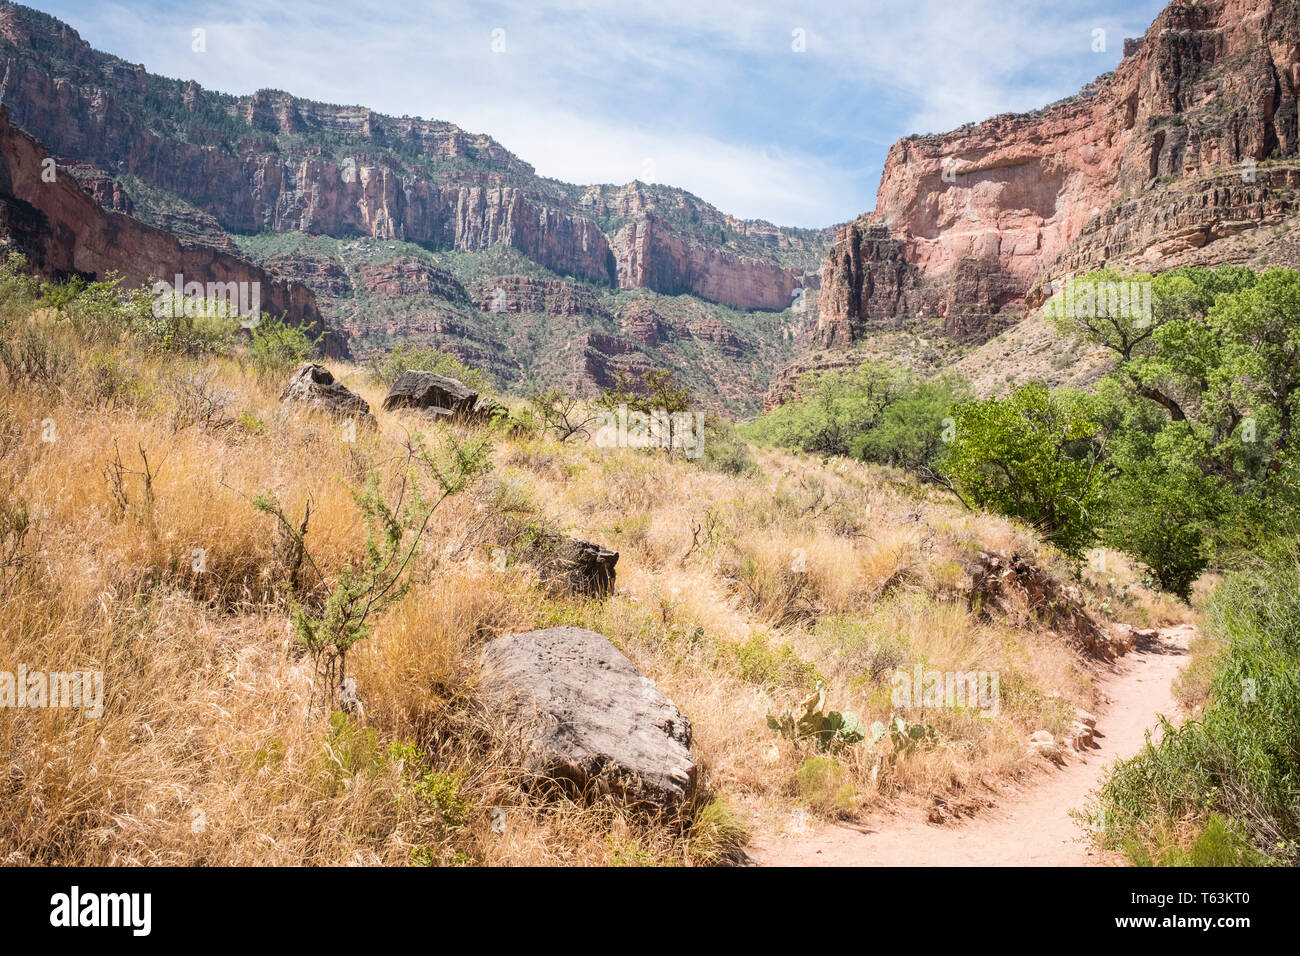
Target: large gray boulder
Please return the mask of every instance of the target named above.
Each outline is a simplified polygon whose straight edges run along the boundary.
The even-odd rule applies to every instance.
[[[328,369],[316,363],[307,362],[301,365],[294,373],[280,395],[281,402],[291,402],[303,404],[341,418],[354,418],[359,424],[376,425],[367,402],[337,381]]]
[[[387,410],[410,408],[429,410],[437,413],[464,416],[472,415],[479,398],[478,393],[455,379],[427,371],[407,370],[397,379],[384,399],[383,408]]]
[[[645,804],[672,810],[693,796],[696,780],[696,764],[690,753],[691,733],[689,719],[604,636],[583,628],[557,627],[506,636],[487,643],[483,656],[486,691],[497,698],[522,728],[529,770],[570,783],[587,793],[614,794],[634,804]]]

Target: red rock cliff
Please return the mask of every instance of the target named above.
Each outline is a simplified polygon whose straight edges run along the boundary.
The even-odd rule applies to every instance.
[[[231,232],[288,232],[397,239],[472,252],[506,244],[553,271],[599,283],[675,294],[689,292],[738,309],[786,309],[808,263],[785,263],[803,247],[803,240],[768,223],[734,221],[681,191],[633,184],[623,187],[575,187],[538,178],[532,168],[488,137],[470,134],[449,123],[382,115],[365,108],[315,103],[275,90],[238,98],[208,91],[194,83],[166,80],[91,48],[66,24],[10,3],[0,3],[0,99],[10,108],[14,121],[40,139],[56,156],[115,174],[128,173],[185,201]],[[722,249],[715,234],[734,237],[739,250]],[[828,236],[816,235],[808,243],[819,257]],[[354,155],[339,154],[344,141]]]
[[[908,137],[889,150],[875,210],[841,231],[824,264],[817,345],[843,345],[880,324],[893,324],[915,316],[937,320],[948,334],[980,341],[1018,316],[1032,287],[1047,274],[1102,264],[1112,252],[1109,230],[1130,239],[1140,232],[1104,213],[1118,201],[1143,193],[1152,194],[1151,207],[1163,205],[1159,194],[1169,180],[1297,152],[1297,92],[1300,88],[1300,5],[1294,0],[1205,0],[1169,4],[1140,41],[1127,41],[1120,66],[1071,99],[1031,114],[1000,116],[941,135]],[[1207,227],[1225,201],[1180,201],[1178,229]],[[1124,248],[1134,256],[1169,241],[1170,236],[1152,228],[1144,232],[1144,249]],[[1090,253],[1080,256],[1073,245],[1087,231]]]
[[[35,270],[49,277],[76,275],[99,279],[111,270],[122,276],[124,288],[134,288],[158,279],[169,281],[179,272],[187,281],[259,283],[262,309],[270,314],[285,314],[292,323],[321,330],[325,327],[313,294],[304,284],[280,280],[250,263],[212,247],[183,243],[168,233],[144,224],[126,215],[104,209],[67,169],[56,169],[52,183],[43,176],[47,154],[39,142],[10,122],[8,110],[0,105],[0,244],[24,253]],[[345,354],[344,340],[328,334],[325,351],[335,355]]]

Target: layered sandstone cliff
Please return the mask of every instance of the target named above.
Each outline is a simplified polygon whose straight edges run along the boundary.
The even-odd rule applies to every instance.
[[[655,219],[647,217],[623,227],[613,236],[612,243],[619,287],[626,289],[645,288],[671,295],[686,293],[741,309],[783,310],[791,305],[795,288],[801,287],[803,277],[786,268],[685,241],[674,235]]]
[[[47,154],[41,144],[10,121],[7,109],[0,105],[0,244],[23,253],[36,271],[49,277],[79,276],[101,280],[111,271],[121,276],[124,288],[134,288],[159,279],[170,281],[179,273],[190,283],[257,283],[263,312],[287,316],[289,322],[323,332],[324,324],[312,292],[303,284],[279,280],[253,264],[209,246],[184,243],[168,233],[102,207],[68,170],[46,164]],[[344,340],[327,334],[325,342],[327,354],[344,354]]]
[[[1255,223],[1277,222],[1288,200],[1274,195],[1274,177],[1251,178],[1265,158],[1295,156],[1297,149],[1297,96],[1300,91],[1300,5],[1293,0],[1204,0],[1169,4],[1140,41],[1128,41],[1119,67],[1070,99],[1031,114],[1000,116],[941,135],[908,137],[893,146],[888,155],[875,210],[841,231],[825,262],[817,345],[842,346],[884,327],[921,319],[958,338],[982,342],[1019,317],[1043,282],[1072,270],[1099,266],[1121,253],[1130,260],[1164,263],[1169,252],[1190,244],[1202,249]],[[1219,181],[1190,191],[1175,182],[1216,173]]]
[[[303,100],[275,90],[238,98],[205,90],[196,83],[166,80],[90,48],[66,24],[5,2],[0,5],[0,96],[16,121],[58,156],[119,176],[130,175],[191,205],[232,233],[286,232],[408,240],[425,246],[474,252],[506,244],[551,271],[600,284],[672,294],[689,293],[739,309],[784,310],[830,234],[796,235],[767,223],[735,221],[680,190],[635,183],[622,187],[575,187],[544,179],[489,137],[470,134],[452,125]]]

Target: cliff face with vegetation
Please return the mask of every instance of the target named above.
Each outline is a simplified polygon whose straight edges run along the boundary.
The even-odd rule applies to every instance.
[[[171,234],[105,208],[65,170],[47,166],[47,154],[38,142],[10,122],[7,109],[0,105],[0,247],[23,253],[34,270],[50,278],[74,276],[102,278],[112,271],[121,277],[126,289],[144,285],[156,277],[170,281],[177,274],[205,282],[257,284],[263,311],[286,316],[292,323],[324,331],[324,323],[312,291],[300,283],[281,280],[245,260],[210,246],[182,242]],[[331,333],[323,340],[327,354],[343,355],[343,340]]]
[[[468,252],[508,244],[549,270],[599,283],[675,294],[687,292],[734,308],[780,310],[789,306],[792,292],[821,255],[829,235],[815,230],[782,230],[768,223],[736,221],[680,190],[634,183],[621,187],[579,187],[539,178],[531,167],[486,136],[470,134],[451,124],[307,101],[275,90],[237,98],[159,77],[90,48],[66,24],[8,3],[0,9],[1,94],[15,121],[55,152],[116,174],[125,172],[190,204],[233,233],[288,232],[398,239]]]
[[[1149,268],[1165,268],[1187,261],[1234,261],[1261,255],[1268,261],[1290,261],[1289,249],[1274,249],[1272,229],[1294,216],[1293,173],[1267,172],[1263,164],[1297,155],[1297,96],[1300,89],[1300,8],[1291,0],[1220,0],[1168,5],[1141,40],[1128,40],[1120,67],[1067,100],[1031,114],[1000,116],[941,135],[909,137],[896,143],[888,154],[875,210],[841,230],[825,261],[817,345],[835,348],[858,340],[879,328],[915,323],[975,344],[986,340],[1041,301],[1041,284],[1066,272],[1122,261]],[[1250,232],[1250,242],[1219,243]]]
[[[734,412],[753,411],[773,369],[792,358],[796,329],[808,325],[800,290],[812,291],[833,230],[783,229],[766,222],[736,220],[682,190],[651,184],[578,186],[547,179],[493,140],[446,123],[308,101],[274,90],[237,98],[159,76],[91,48],[67,25],[31,9],[0,2],[0,97],[15,123],[45,145],[106,208],[133,216],[191,242],[252,257],[258,264],[312,287],[330,324],[350,331],[352,351],[362,355],[404,343],[445,347],[520,388],[560,384],[591,392],[620,371],[666,366],[703,387],[715,376],[730,383],[706,403]],[[646,307],[677,332],[648,342],[632,329]],[[577,290],[558,308],[553,294],[514,294],[523,280],[562,284]],[[693,327],[725,326],[726,332],[695,338]],[[410,271],[448,276],[429,286]],[[507,328],[498,315],[521,317]],[[554,314],[576,320],[557,325]]]

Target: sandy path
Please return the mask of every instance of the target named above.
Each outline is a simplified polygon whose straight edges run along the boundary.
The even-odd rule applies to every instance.
[[[1157,640],[1139,640],[1138,647],[1104,671],[1100,687],[1110,701],[1097,715],[1096,744],[1086,755],[1072,755],[1065,767],[1057,768],[1043,760],[1047,773],[1034,775],[1021,790],[1009,790],[995,798],[995,806],[969,819],[930,826],[917,808],[869,819],[866,823],[826,827],[805,837],[773,836],[752,849],[750,858],[759,865],[810,866],[896,865],[1045,866],[1097,865],[1104,862],[1082,842],[1083,830],[1069,812],[1084,807],[1107,766],[1142,749],[1147,729],[1158,729],[1158,714],[1175,717],[1177,709],[1171,683],[1187,659],[1187,647],[1196,632],[1191,625],[1161,629]]]

